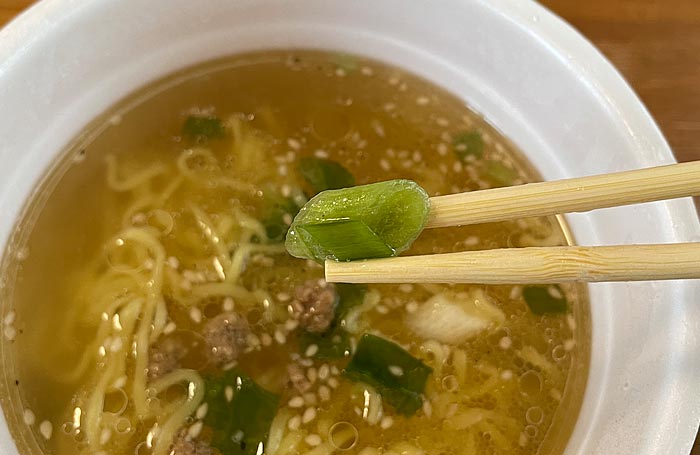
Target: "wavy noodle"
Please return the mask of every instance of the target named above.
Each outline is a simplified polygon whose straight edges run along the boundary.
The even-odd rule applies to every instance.
[[[150,348],[164,332],[170,317],[166,298],[178,304],[196,305],[214,298],[233,297],[237,307],[245,308],[272,300],[268,292],[257,289],[249,289],[237,283],[251,255],[259,253],[268,255],[284,253],[284,245],[270,244],[263,225],[235,203],[231,211],[216,218],[209,216],[201,202],[194,199],[184,204],[195,221],[195,230],[186,222],[180,222],[183,204],[179,199],[175,208],[169,201],[177,191],[178,197],[193,189],[211,191],[231,190],[253,194],[257,187],[231,177],[221,166],[215,154],[204,147],[184,150],[176,159],[174,168],[159,164],[129,170],[119,169],[114,155],[107,157],[107,186],[117,192],[129,192],[124,208],[119,215],[121,230],[110,238],[98,257],[88,264],[81,279],[83,289],[67,312],[58,333],[67,334],[90,327],[94,328],[94,338],[88,341],[84,353],[61,382],[91,384],[78,395],[76,405],[82,409],[81,425],[90,453],[98,453],[116,444],[128,444],[138,430],[138,422],[153,422],[151,433],[152,455],[166,455],[175,436],[202,402],[204,395],[204,381],[195,370],[179,369],[149,383],[148,374]],[[239,124],[236,154],[255,156],[264,142]],[[214,258],[194,256],[187,264],[168,262],[165,245],[175,247],[174,255],[180,251],[202,253],[212,250]],[[296,447],[302,440],[281,431],[272,442],[281,449]],[[127,400],[117,413],[108,412],[104,405],[115,399],[114,393],[126,394]],[[187,395],[178,399],[168,398],[172,392],[164,393],[170,386],[186,385]],[[202,249],[202,233],[208,245]],[[286,418],[280,428],[285,430]]]
[[[153,178],[164,173],[167,169],[162,164],[156,163],[144,168],[131,172],[129,176],[121,178],[118,175],[116,159],[113,155],[107,155],[105,159],[107,164],[107,182],[110,188],[118,192],[133,190],[147,182]]]
[[[164,391],[169,387],[178,383],[186,382],[188,386],[188,391],[187,396],[183,403],[178,406],[175,411],[162,422],[153,448],[153,455],[165,455],[173,440],[176,434],[186,421],[187,417],[194,413],[204,398],[204,382],[200,375],[194,370],[181,369],[175,371],[152,383],[151,388],[158,394]]]

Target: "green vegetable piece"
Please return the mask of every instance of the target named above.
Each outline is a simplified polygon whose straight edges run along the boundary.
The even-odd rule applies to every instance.
[[[347,261],[359,258],[377,258],[393,256],[395,251],[390,247],[361,220],[342,220],[323,223],[302,225],[297,227],[297,232],[312,252],[313,257],[326,257],[330,256],[334,259],[341,261]]]
[[[485,164],[484,170],[489,179],[498,187],[511,186],[514,180],[517,176],[517,172],[501,163],[497,161],[487,161]]]
[[[331,189],[337,189],[355,186],[355,178],[347,169],[335,161],[310,157],[301,158],[298,165],[300,173],[306,181],[313,189],[316,193]]]
[[[557,297],[551,294],[547,286],[526,286],[523,290],[523,297],[532,313],[538,315],[564,313],[568,310],[568,305],[566,297],[564,293],[559,286],[553,285],[562,297]]]
[[[300,351],[305,352],[310,345],[316,345],[318,349],[314,357],[321,360],[336,360],[350,355],[351,351],[350,337],[344,328],[344,319],[349,311],[354,307],[362,304],[366,290],[366,286],[354,284],[336,284],[335,287],[338,297],[335,309],[335,315],[328,330],[321,334],[306,332],[302,332],[299,337]]]
[[[216,138],[220,138],[225,136],[225,128],[222,122],[219,118],[210,116],[189,116],[183,125],[182,133],[192,139],[205,138],[209,139]]]
[[[262,223],[265,228],[267,236],[272,242],[282,242],[290,226],[285,221],[285,214],[294,217],[301,208],[292,197],[284,197],[274,190],[268,190],[264,192],[264,206],[262,212]]]
[[[351,55],[341,53],[333,55],[332,61],[337,67],[342,69],[347,72],[351,72],[357,69],[358,65],[357,58]]]
[[[337,360],[349,356],[351,352],[351,344],[349,335],[345,330],[339,327],[336,327],[321,334],[308,332],[302,332],[299,336],[300,352],[306,352],[307,348],[312,345],[316,345],[318,349],[316,353],[313,357],[320,360]]]
[[[416,412],[422,405],[423,400],[422,396],[428,376],[432,373],[432,369],[406,351],[398,345],[392,342],[370,334],[364,334],[360,340],[355,353],[342,374],[350,380],[366,383],[376,388],[387,402],[395,408],[398,413],[410,416]]]
[[[478,159],[483,157],[483,153],[484,143],[481,135],[478,131],[474,130],[461,133],[455,136],[453,142],[454,152],[460,160],[467,161],[468,157],[473,157]]]
[[[313,197],[297,214],[286,237],[286,247],[291,256],[312,259],[322,263],[325,259],[348,260],[393,256],[407,249],[421,232],[427,220],[430,204],[427,193],[415,182],[407,180],[393,180],[337,190],[327,190]]]
[[[362,304],[367,290],[366,285],[342,283],[339,283],[334,285],[339,297],[338,305],[335,310],[335,316],[332,325],[343,325],[343,320],[351,309]]]
[[[222,455],[254,455],[259,452],[259,446],[266,443],[271,423],[275,415],[279,402],[279,396],[260,387],[249,377],[240,371],[235,369],[227,372],[222,377],[211,377],[206,380],[206,393],[205,400],[208,406],[208,410],[204,421],[212,430],[211,444],[220,451]],[[227,386],[233,389],[233,397],[229,400],[226,393]]]

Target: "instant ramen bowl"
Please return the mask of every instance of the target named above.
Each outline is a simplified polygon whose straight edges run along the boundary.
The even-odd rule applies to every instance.
[[[670,149],[641,103],[608,62],[576,32],[535,3],[477,0],[412,1],[380,0],[347,2],[259,0],[252,1],[180,0],[47,0],[36,5],[0,33],[0,247],[4,247],[17,217],[38,181],[57,155],[95,118],[131,92],[171,72],[201,62],[246,51],[276,48],[319,48],[363,55],[396,65],[437,83],[460,97],[510,139],[525,153],[547,180],[644,167],[674,162]],[[700,398],[694,387],[700,372],[700,287],[696,281],[600,284],[590,285],[593,336],[590,372],[584,401],[566,454],[688,454],[700,420]],[[677,200],[567,216],[577,241],[585,245],[700,241],[700,227],[691,201]],[[4,420],[0,424],[0,452],[11,455],[18,453]]]

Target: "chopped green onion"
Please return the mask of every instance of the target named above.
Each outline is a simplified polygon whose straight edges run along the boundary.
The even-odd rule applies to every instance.
[[[427,220],[430,203],[427,193],[415,182],[407,180],[388,181],[319,193],[300,210],[293,222],[286,239],[287,250],[292,256],[311,259],[321,262],[328,258],[346,260],[393,256],[407,249],[421,232]]]
[[[481,135],[478,131],[474,130],[461,133],[455,136],[453,142],[454,152],[460,160],[467,161],[468,157],[472,157],[477,159],[482,158],[483,154],[484,143]]]
[[[343,320],[351,309],[362,304],[367,288],[365,285],[344,283],[337,283],[335,287],[339,297],[338,304],[335,313],[335,317],[333,323],[337,325],[342,325]]]
[[[537,315],[563,313],[567,311],[568,307],[566,296],[559,286],[553,285],[554,290],[550,291],[549,287],[545,286],[527,286],[522,290],[523,297],[531,312]]]
[[[518,175],[516,171],[497,161],[490,160],[485,163],[484,170],[488,178],[496,187],[511,186],[514,180]]]
[[[284,197],[274,190],[266,190],[264,193],[264,204],[262,210],[262,217],[261,221],[266,231],[267,237],[274,242],[282,242],[284,239],[289,228],[289,219],[285,220],[287,216],[291,219],[297,214],[300,209],[300,205],[295,202],[294,198],[290,197]]]
[[[349,72],[356,70],[358,65],[357,59],[354,56],[342,53],[333,55],[332,61],[337,67]]]
[[[310,157],[301,158],[298,166],[301,174],[306,181],[313,189],[315,193],[331,189],[337,189],[355,186],[355,178],[347,169],[335,161]]]
[[[341,261],[347,261],[359,258],[372,258],[389,257],[394,255],[394,250],[390,247],[373,231],[362,221],[346,219],[345,220],[331,221],[323,223],[301,225],[296,227],[297,233],[304,242],[310,248],[312,256],[318,258],[330,258]]]
[[[354,381],[363,382],[376,388],[382,396],[384,400],[395,408],[398,413],[406,415],[413,415],[422,405],[422,397],[427,379],[433,370],[395,343],[373,335],[365,334],[359,341],[356,351],[342,375]]]
[[[279,402],[279,396],[268,391],[259,386],[248,376],[237,370],[230,370],[220,377],[211,377],[206,380],[206,394],[205,398],[208,408],[204,423],[212,429],[211,444],[224,455],[256,455],[267,441],[269,429],[276,412]]]
[[[183,125],[182,133],[192,139],[203,138],[211,139],[212,138],[219,138],[225,136],[225,129],[223,123],[219,118],[210,116],[189,116]]]
[[[336,360],[350,355],[351,351],[351,344],[349,335],[345,330],[340,327],[334,327],[321,334],[303,331],[299,336],[299,344],[301,352],[306,352],[308,347],[315,344],[318,348],[313,357],[320,360]]]

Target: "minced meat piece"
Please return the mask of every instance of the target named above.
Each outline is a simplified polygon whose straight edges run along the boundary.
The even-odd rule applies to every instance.
[[[334,287],[329,284],[322,286],[318,280],[307,280],[304,284],[297,287],[295,293],[295,299],[292,303],[295,315],[299,320],[301,327],[309,332],[318,333],[322,333],[328,329],[334,317],[334,309],[336,301],[336,295]]]
[[[188,434],[187,430],[183,428],[176,435],[168,455],[212,455],[213,451],[209,444],[196,438],[191,438]]]
[[[237,359],[241,351],[245,348],[250,330],[247,320],[235,312],[227,312],[219,315],[208,321],[204,327],[203,335],[210,349],[210,356],[212,361],[219,365],[224,365]]]
[[[171,372],[180,367],[180,362],[187,354],[187,348],[181,340],[173,338],[166,338],[151,346],[149,354],[148,379],[152,380],[157,379]]]
[[[310,389],[312,384],[304,373],[304,369],[299,365],[295,363],[292,363],[287,366],[287,370],[289,377],[289,381],[294,388],[300,393],[304,393]]]

